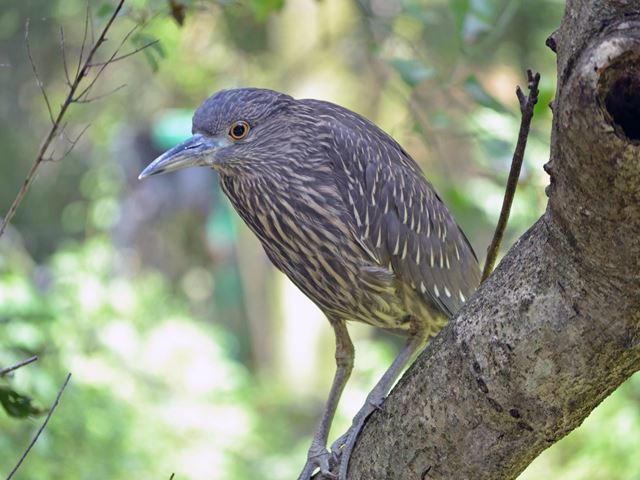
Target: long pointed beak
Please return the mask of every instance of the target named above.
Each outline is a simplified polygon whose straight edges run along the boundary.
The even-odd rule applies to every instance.
[[[140,173],[138,179],[146,178],[150,176],[186,168],[193,166],[204,166],[212,164],[215,151],[222,147],[227,146],[227,143],[223,140],[215,138],[210,138],[199,134],[195,134],[184,142],[167,151],[157,158]]]

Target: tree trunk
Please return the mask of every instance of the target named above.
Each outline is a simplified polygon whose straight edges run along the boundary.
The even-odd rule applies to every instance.
[[[352,479],[514,479],[539,453],[577,427],[592,410],[623,381],[640,368],[640,2],[636,0],[568,0],[562,25],[546,42],[558,55],[558,89],[553,105],[554,116],[550,162],[545,167],[551,178],[547,211],[512,248],[497,269],[440,335],[430,344],[392,392],[381,411],[375,412],[366,424],[353,453],[348,476]]]

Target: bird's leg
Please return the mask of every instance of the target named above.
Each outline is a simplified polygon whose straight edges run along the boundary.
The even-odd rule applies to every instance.
[[[421,349],[426,343],[428,337],[423,329],[417,329],[412,333],[404,347],[384,374],[368,395],[364,405],[355,416],[349,430],[335,441],[331,448],[333,456],[339,459],[339,465],[338,480],[346,480],[349,460],[357,438],[365,422],[372,412],[380,408],[389,390],[404,368]]]
[[[328,399],[325,405],[323,413],[309,450],[306,465],[297,480],[309,480],[315,469],[319,467],[322,474],[331,478],[336,478],[330,471],[329,459],[330,455],[327,449],[327,441],[329,432],[339,400],[353,368],[354,358],[354,348],[344,321],[340,320],[336,321],[331,320],[336,339],[336,369]]]

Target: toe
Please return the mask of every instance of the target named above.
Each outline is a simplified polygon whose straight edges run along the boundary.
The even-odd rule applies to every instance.
[[[331,453],[335,459],[336,458],[339,457],[341,452],[342,447],[344,446],[346,442],[349,437],[350,431],[352,430],[351,427],[348,431],[339,437],[334,442],[331,446]]]
[[[317,466],[315,463],[308,459],[300,475],[299,475],[297,480],[311,480],[312,475],[315,470]]]
[[[331,454],[325,450],[322,456],[317,459],[318,465],[323,476],[332,479],[337,479],[338,477],[332,471],[330,466],[330,462]]]
[[[313,444],[308,453],[307,461],[303,470],[297,480],[310,480],[314,472],[318,467],[324,477],[331,479],[338,479],[338,477],[332,470],[332,465],[338,465],[339,461],[335,458],[333,454],[327,451],[325,447],[321,447]]]

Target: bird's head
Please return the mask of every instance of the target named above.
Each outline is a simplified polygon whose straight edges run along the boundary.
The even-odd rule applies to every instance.
[[[287,110],[295,101],[292,97],[272,90],[246,88],[220,91],[207,99],[196,111],[193,118],[192,137],[161,155],[141,172],[139,179],[192,166],[205,166],[224,171],[238,171],[249,170],[272,160],[279,150],[286,147],[285,140],[291,135],[286,126]]]

